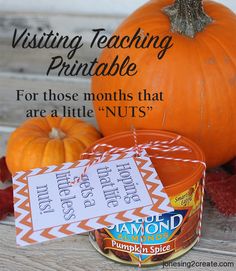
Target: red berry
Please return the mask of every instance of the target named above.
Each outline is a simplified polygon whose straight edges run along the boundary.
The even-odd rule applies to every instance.
[[[221,182],[222,180],[226,179],[231,176],[228,172],[221,168],[217,168],[212,170],[208,172],[207,171],[206,178],[206,190],[210,189],[212,185],[217,182]]]
[[[10,180],[11,180],[11,173],[10,173],[6,164],[6,162],[5,157],[1,157],[3,158],[0,158],[0,181],[3,182]]]
[[[13,191],[12,186],[0,191],[0,220],[3,219],[9,214],[14,212],[13,201]]]
[[[236,175],[229,175],[221,172],[220,175],[218,171],[218,174],[212,174],[208,175],[208,179],[206,182],[206,190],[211,200],[215,205],[216,207],[222,214],[227,215],[236,215]],[[225,178],[223,177],[226,176]]]

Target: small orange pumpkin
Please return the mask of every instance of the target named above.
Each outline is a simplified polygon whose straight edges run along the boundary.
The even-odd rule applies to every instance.
[[[11,173],[13,174],[18,171],[27,170],[34,168],[52,165],[58,165],[65,162],[73,162],[79,159],[84,150],[94,142],[101,137],[100,133],[91,125],[79,119],[71,118],[53,117],[47,117],[45,118],[34,118],[26,121],[12,133],[8,142],[6,156],[7,165]]]

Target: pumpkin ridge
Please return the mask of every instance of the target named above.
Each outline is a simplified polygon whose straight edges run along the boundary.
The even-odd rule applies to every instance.
[[[78,133],[78,135],[75,134],[75,132],[70,134],[72,138],[73,137],[78,138],[78,140],[80,136],[84,136],[85,135],[86,137],[86,134],[89,139],[92,135],[92,137],[96,137],[97,134],[95,132],[91,132],[90,135],[88,135],[85,133]]]
[[[50,139],[47,140],[49,141],[45,144],[43,152],[42,151],[43,154],[41,158],[41,161],[40,162],[42,166],[44,164],[44,160],[46,148],[50,140]]]
[[[62,139],[63,145],[64,157],[64,161],[69,162],[67,159],[67,155],[66,148],[67,150],[66,143],[65,141],[69,139],[70,138],[66,138],[66,137]]]
[[[235,71],[236,69],[236,62],[235,64],[233,60],[231,60],[235,57],[231,56],[231,55],[227,50],[222,44],[220,40],[219,40],[213,35],[208,32],[207,35],[211,38],[216,42],[217,42],[217,43],[222,49],[227,56],[228,58],[231,62],[234,67]]]
[[[72,126],[67,132],[68,135],[72,135],[75,131],[73,130],[78,130],[76,129],[81,128],[81,131],[83,131],[83,129],[87,128],[92,129],[90,128],[95,128],[93,126],[87,123],[81,122],[82,123],[78,123]],[[76,132],[78,135],[78,137],[81,133],[77,131]],[[93,129],[95,132],[97,131]]]
[[[83,146],[86,148],[86,146],[80,139],[73,136],[69,137],[73,139],[74,139],[78,142]]]
[[[202,125],[204,117],[207,114],[204,114],[206,104],[207,100],[206,95],[205,95],[207,87],[208,81],[206,80],[207,78],[207,76],[203,67],[203,63],[201,55],[199,52],[200,50],[199,46],[196,46],[199,43],[197,39],[196,41],[196,45],[195,45],[197,54],[198,56],[199,69],[201,73],[204,83],[204,84],[201,89],[200,94],[200,124],[198,128],[199,133],[195,136],[200,140],[204,135],[204,125]],[[207,126],[209,126],[209,124],[207,121]],[[208,120],[209,122],[209,119]]]
[[[30,144],[34,141],[38,139],[38,137],[34,137],[36,138],[32,138],[32,140],[28,141],[26,145],[25,144],[22,150],[22,156],[23,158],[23,154],[25,150],[25,148],[27,148],[29,144]]]
[[[200,69],[199,69],[202,75],[204,81],[204,85],[201,87],[200,96],[200,113],[201,115],[199,124],[199,139],[200,141],[203,136],[204,138],[204,129],[205,131],[204,125],[201,124],[206,122],[204,122],[204,116],[206,119],[206,115],[207,117],[207,128],[210,124],[209,123],[209,118],[204,112],[208,111],[206,110],[207,106],[206,107],[207,101],[207,94],[206,96],[208,86],[206,85],[208,84],[207,77],[207,73],[206,75],[205,70],[203,67],[203,61],[199,52],[200,49],[198,47],[197,53],[198,51],[198,58],[200,66]]]
[[[43,130],[42,128],[36,125],[32,125],[34,124],[30,125],[34,127],[38,129],[33,131],[36,132],[41,136],[43,136],[47,137],[47,131]],[[19,127],[24,129],[22,129],[26,134],[27,132],[32,133],[32,130],[30,126],[26,125],[27,126],[23,126]]]
[[[35,127],[41,131],[45,133],[46,131],[46,129],[44,129],[41,125],[37,125],[39,120],[42,122],[42,119],[40,118],[33,118],[29,120],[22,124],[21,127],[25,128],[23,129],[29,129],[29,131],[32,126]],[[46,123],[48,127],[46,128],[51,128],[50,127],[47,121],[46,122]],[[46,119],[45,117],[44,119]]]
[[[34,143],[32,142],[38,141],[36,140],[40,140],[43,138],[39,137],[38,137],[34,138],[34,139],[29,141],[25,146],[22,151],[22,155],[23,159],[25,156],[26,158],[25,153],[30,145]],[[21,164],[22,162],[24,166],[24,162],[26,162],[22,159]]]
[[[219,72],[222,76],[223,81],[226,87],[229,91],[229,93],[231,88],[227,79],[225,76],[224,72],[222,72],[222,69],[220,65],[217,60],[217,57],[215,57],[215,54],[213,49],[208,45],[206,41],[202,39],[202,41],[212,54],[213,55],[215,60],[215,64]],[[231,103],[234,101],[231,100],[233,99],[228,99],[231,101],[230,105],[231,104],[231,107],[232,109],[233,107]],[[223,48],[222,46],[221,48]],[[229,106],[229,104],[227,105]],[[233,61],[232,62],[233,64]]]
[[[67,155],[68,151],[73,149],[73,150],[75,149],[72,143],[72,142],[76,143],[76,147],[81,153],[82,155],[81,149],[83,149],[87,147],[81,142],[75,138],[73,137],[69,137],[71,138],[67,138],[63,139],[64,147],[66,156],[65,157],[65,161],[72,162],[68,159],[69,157]],[[78,144],[79,141],[80,144]],[[79,146],[80,145],[80,148]]]
[[[50,166],[53,164],[49,165],[45,165],[45,158],[47,158],[46,153],[46,152],[49,147],[48,148],[50,142],[51,143],[53,141],[58,141],[62,143],[63,145],[63,158],[62,160],[66,162],[65,159],[65,148],[63,140],[59,139],[49,139],[47,143],[46,143],[44,147],[43,156],[42,155],[43,159],[41,161],[41,165],[46,166]],[[62,153],[60,153],[60,156],[62,156]],[[53,154],[53,151],[52,152]]]
[[[58,127],[57,128],[62,130],[62,132],[64,132],[62,128],[62,123],[64,118],[62,117],[61,116],[59,123],[58,122]]]
[[[74,126],[78,124],[82,124],[83,122],[83,121],[79,119],[70,118],[66,119],[68,118],[62,118],[62,119],[58,128],[62,130],[63,132],[67,134]],[[68,123],[70,123],[70,126],[68,126]],[[69,127],[66,127],[67,126]]]
[[[61,116],[57,117],[54,117],[48,116],[46,117],[45,118],[45,119],[47,122],[50,129],[51,130],[53,128],[58,128],[60,125],[62,118]],[[58,124],[57,122],[55,126],[54,123],[52,126],[52,123],[48,120],[54,120],[54,119],[58,121]]]

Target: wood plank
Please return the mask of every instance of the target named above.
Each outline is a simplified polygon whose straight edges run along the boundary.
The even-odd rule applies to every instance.
[[[234,241],[221,241],[212,239],[207,239],[204,237],[202,237],[199,244],[196,245],[193,249],[193,250],[201,252],[204,252],[217,254],[231,256],[235,256],[236,258],[236,246]],[[3,220],[0,221],[0,225],[6,225],[13,226],[15,225],[15,221],[13,216],[9,216]],[[85,233],[81,235],[87,235],[89,234]]]
[[[90,92],[90,79],[85,77],[85,78],[80,77],[72,78],[46,76],[34,75],[25,74],[25,75],[10,73],[0,73],[0,89],[1,101],[11,101],[17,103],[16,98],[17,100],[16,91],[18,89],[22,89],[41,92],[46,90],[51,89],[59,93],[63,92],[65,93],[70,91],[75,92],[81,95],[79,98],[82,98],[82,94],[85,92]],[[37,102],[43,102],[42,95],[39,95]],[[73,105],[78,103],[71,101]],[[35,103],[32,100],[31,103]],[[60,101],[57,102],[60,103]]]
[[[83,35],[84,42],[90,42],[91,38],[90,33],[92,29],[103,28],[107,30],[106,34],[108,35],[112,33],[114,30],[121,22],[125,18],[112,16],[110,17],[106,17],[99,15],[93,16],[79,15],[81,16],[55,15],[48,16],[45,14],[40,15],[24,14],[21,13],[17,14],[8,14],[0,12],[0,39],[10,40],[10,46],[12,37],[13,37],[14,30],[16,27],[19,31],[27,28],[31,34],[39,34],[44,32],[49,33],[52,29],[55,34],[57,32],[62,35],[67,35],[72,38],[75,35]]]
[[[212,253],[216,254],[234,256],[236,257],[236,249],[235,234],[235,230],[232,231],[230,236],[224,230],[220,229],[216,229],[212,225],[215,220],[214,218],[209,220],[205,218],[203,220],[203,231],[202,236],[200,241],[194,248],[195,251],[202,252]],[[10,216],[0,222],[0,225],[8,225],[13,226],[15,225],[13,216]],[[233,224],[235,219],[233,216],[229,218],[219,219],[218,224],[227,225],[231,223]],[[215,217],[222,217],[213,206],[208,210],[216,214]],[[208,200],[204,204],[209,205]],[[206,217],[206,211],[203,216]],[[212,236],[212,231],[214,233]],[[214,236],[217,235],[217,238]]]
[[[6,146],[9,135],[13,130],[14,132],[14,128],[10,127],[8,127],[0,126],[0,157],[1,157],[5,155]]]
[[[23,49],[18,46],[12,49],[12,40],[15,27],[18,29],[18,35],[26,29],[32,34],[30,35],[37,34],[40,38],[44,32],[49,33],[52,29],[54,33],[59,33],[60,35],[67,36],[71,39],[75,36],[82,36],[83,40],[84,46],[77,51],[73,59],[70,63],[74,64],[75,60],[77,60],[81,63],[88,63],[100,55],[101,49],[96,47],[92,48],[89,47],[94,37],[95,32],[91,29],[103,28],[105,29],[104,34],[110,36],[114,30],[121,23],[122,18],[111,17],[106,18],[99,16],[89,17],[91,16],[80,16],[76,17],[70,16],[60,16],[54,15],[49,17],[45,15],[38,16],[26,15],[8,15],[0,13],[0,71],[8,72],[41,74],[46,75],[46,71],[50,64],[52,56],[63,56],[64,61],[68,62],[67,55],[71,49],[64,49],[61,47],[57,49]]]
[[[202,231],[202,235],[205,239],[210,240],[214,240],[221,241],[230,242],[234,243],[234,252],[236,252],[236,216],[227,217],[219,213],[216,208],[215,209],[209,200],[205,200],[204,209],[203,221],[204,225]]]
[[[62,109],[63,105],[77,108],[81,108],[82,106],[86,106],[86,109],[92,109],[92,101],[84,101],[83,94],[90,92],[90,80],[81,78],[68,80],[67,78],[48,77],[40,76],[31,76],[25,75],[23,76],[15,74],[0,74],[0,123],[15,126],[22,122],[25,118],[26,120],[25,113],[28,108],[39,109],[46,109],[48,113],[53,109],[57,109],[60,114],[62,114]],[[79,101],[64,102],[56,101],[45,102],[42,98],[42,92],[47,91],[51,88],[53,92],[62,93],[78,93]],[[22,102],[16,101],[16,89],[23,89],[27,91],[36,92],[40,93],[38,101],[29,102],[23,101]],[[95,125],[96,123],[95,118],[86,117],[83,119]]]
[[[36,1],[26,0],[22,1],[14,0],[8,1],[0,0],[1,10],[5,12],[29,12],[40,13],[73,14],[101,14],[110,16],[111,15],[118,15],[122,16],[127,15],[134,11],[138,7],[147,2],[146,0],[121,0],[117,1],[103,0],[99,0],[99,2],[95,2],[94,0],[89,0],[85,1],[81,0],[67,0],[66,2],[62,0],[49,0],[51,1],[44,0]],[[222,3],[228,6],[233,9],[236,9],[235,1],[229,0],[214,0],[217,2]]]
[[[114,263],[105,258],[95,251],[88,241],[87,236],[75,236],[53,241],[46,243],[23,248],[16,248],[15,241],[15,231],[14,227],[0,225],[0,270],[7,271],[41,271],[55,271],[53,270],[62,271],[66,270],[71,271],[90,271],[94,270],[99,271],[110,271],[114,270],[119,271],[119,270],[126,271],[136,270],[136,268]],[[218,263],[223,262],[231,262],[235,263],[235,257],[208,253],[204,252],[204,253],[193,250],[176,261],[180,263],[194,261],[201,262],[208,262],[213,261]],[[186,267],[170,268],[166,267],[167,270],[186,270]],[[204,267],[199,267],[190,269],[194,270],[212,270],[212,269]],[[153,267],[148,269],[149,271],[160,269],[161,267]],[[225,270],[234,270],[234,268],[227,267]],[[214,270],[222,270],[222,268],[216,267]]]
[[[55,49],[39,50],[27,49],[27,50],[20,48],[14,49],[8,44],[1,42],[0,49],[0,59],[1,57],[0,66],[0,72],[24,74],[37,74],[46,76],[47,71],[52,61],[52,57],[59,56],[63,57],[63,62],[70,63],[71,67],[75,63],[76,59],[79,63],[89,63],[93,60],[100,55],[100,50],[96,49],[81,48],[81,55],[80,53],[71,60],[69,61],[67,58],[67,54],[70,50]],[[59,69],[50,72],[50,76],[58,76]],[[61,77],[65,76],[62,73]]]
[[[51,59],[54,56],[61,55],[66,61],[66,54],[70,51],[61,48],[57,49],[22,49],[17,46],[14,50],[11,46],[13,31],[16,27],[19,31],[27,28],[32,33],[42,34],[44,32],[48,33],[52,30],[61,34],[62,35],[67,35],[71,38],[76,35],[83,35],[84,45],[77,53],[73,60],[73,64],[75,60],[77,60],[82,63],[88,63],[100,54],[101,50],[97,48],[88,48],[94,35],[91,30],[95,28],[105,28],[109,37],[122,21],[125,17],[125,15],[118,17],[111,13],[111,16],[105,16],[100,14],[98,10],[96,15],[87,14],[84,10],[79,16],[73,16],[53,14],[49,16],[45,14],[36,14],[20,12],[21,8],[23,9],[25,5],[20,5],[19,9],[19,13],[6,13],[4,10],[0,11],[0,72],[30,73],[37,74],[41,74],[45,75]],[[121,5],[112,3],[112,8],[114,11]],[[45,5],[45,9],[50,8],[49,2],[47,1],[41,5]],[[94,5],[90,3],[87,7],[88,11],[93,9]],[[134,3],[128,4],[134,8],[139,5]],[[28,8],[36,9],[31,2],[31,5],[27,5]],[[18,1],[14,6],[18,7]],[[8,10],[11,10],[11,3]],[[103,5],[99,3],[99,7]],[[236,11],[236,3],[234,5]],[[84,5],[80,4],[81,8]],[[124,10],[125,4],[122,7]],[[125,1],[129,3],[131,1]]]
[[[66,2],[62,0],[49,0],[51,1],[43,0],[38,1],[25,0],[20,3],[16,0],[6,1],[0,0],[1,12],[15,12],[20,13],[24,12],[31,13],[38,13],[61,14],[68,14],[72,15],[83,14],[90,14],[88,15],[100,14],[110,16],[122,16],[127,15],[146,2],[146,0],[128,0],[130,1],[122,0],[117,1],[103,0],[96,1],[92,0],[85,0],[87,1],[79,0],[67,0]]]
[[[228,242],[213,240],[209,240],[202,238],[199,244],[194,247],[193,250],[201,252],[205,252],[210,253],[224,255],[232,256],[236,257],[236,249],[235,242]]]

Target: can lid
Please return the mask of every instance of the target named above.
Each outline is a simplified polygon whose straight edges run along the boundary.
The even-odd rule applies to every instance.
[[[161,180],[169,196],[173,196],[186,190],[196,183],[201,179],[203,175],[204,167],[201,163],[197,163],[178,161],[169,160],[161,159],[155,159],[151,158],[153,164],[156,169]],[[182,137],[174,144],[177,145],[186,147],[192,151],[188,152],[179,151],[168,153],[160,153],[161,156],[184,159],[197,160],[205,162],[205,157],[202,151],[198,145],[185,137]],[[134,145],[134,140],[133,135],[131,131],[127,131],[111,135],[103,138],[95,142],[89,149],[98,144],[108,144],[117,147],[122,147],[126,148],[130,147]],[[153,141],[170,141],[177,137],[178,135],[174,133],[165,131],[153,130],[136,130],[138,144],[142,144],[147,143]],[[153,150],[148,150],[149,155],[157,155],[157,151]]]

